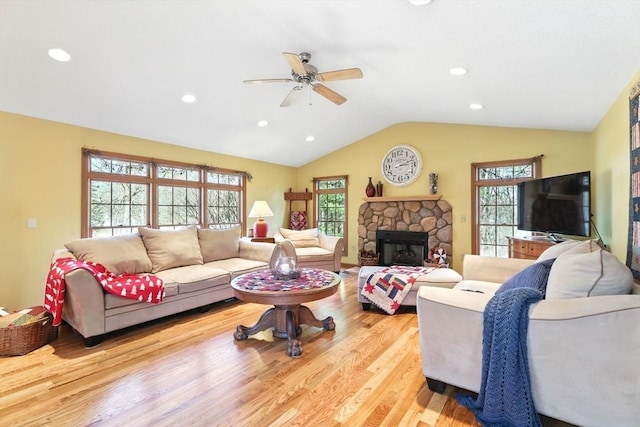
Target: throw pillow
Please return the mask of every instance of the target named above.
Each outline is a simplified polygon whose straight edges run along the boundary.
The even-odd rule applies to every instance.
[[[496,294],[515,288],[527,287],[536,289],[540,291],[544,297],[546,290],[549,276],[552,266],[557,259],[554,258],[534,263],[505,281],[496,292]]]
[[[204,263],[224,259],[235,258],[239,256],[239,241],[241,236],[240,227],[233,227],[233,228],[221,230],[203,229],[198,229],[198,238]]]
[[[552,267],[549,276],[546,299],[554,299],[584,297],[604,295],[629,294],[633,285],[633,278],[630,270],[613,255],[595,244],[589,245],[590,251],[585,253],[575,252],[568,252],[559,256]]]
[[[136,233],[105,237],[78,239],[64,245],[79,261],[92,261],[103,265],[109,271],[115,275],[127,274],[147,273],[151,271],[152,267],[152,263],[148,256],[140,235]]]
[[[582,243],[582,241],[578,240],[568,240],[551,246],[541,253],[537,259],[537,261],[543,261],[549,259],[557,258],[559,256],[563,253],[573,248]]]
[[[314,247],[320,247],[319,234],[318,229],[316,228],[304,230],[295,230],[280,228],[280,234],[286,239],[291,241],[295,247],[299,248]]]
[[[140,227],[139,231],[141,235],[149,257],[152,263],[152,273],[175,267],[199,264],[203,264],[203,260],[199,245],[196,226],[189,226],[185,228],[177,230],[162,230]]]

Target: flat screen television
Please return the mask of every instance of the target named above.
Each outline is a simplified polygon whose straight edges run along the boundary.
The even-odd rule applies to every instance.
[[[576,173],[546,178],[536,179],[518,184],[518,216],[517,221],[519,230],[549,233],[552,238],[557,234],[580,236],[590,236],[591,200],[590,171]]]

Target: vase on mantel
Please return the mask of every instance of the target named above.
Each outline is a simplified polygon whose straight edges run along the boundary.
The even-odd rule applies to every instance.
[[[378,197],[382,197],[383,195],[383,185],[380,180],[378,182],[376,185],[376,196]]]
[[[373,184],[372,182],[372,178],[370,176],[368,179],[368,183],[366,187],[365,192],[367,197],[374,197],[376,194],[376,189]]]

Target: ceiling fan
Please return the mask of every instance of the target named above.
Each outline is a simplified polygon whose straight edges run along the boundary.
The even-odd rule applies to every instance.
[[[299,54],[283,52],[285,58],[291,67],[291,78],[269,79],[244,80],[244,84],[294,82],[296,84],[287,95],[280,105],[281,107],[285,107],[289,106],[305,86],[311,87],[314,91],[327,99],[337,105],[343,104],[347,99],[341,95],[318,82],[354,79],[359,79],[363,77],[362,71],[358,68],[352,68],[319,73],[316,67],[309,63],[312,54],[307,52],[303,52]]]

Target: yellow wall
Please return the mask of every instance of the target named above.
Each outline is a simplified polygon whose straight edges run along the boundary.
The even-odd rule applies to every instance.
[[[630,146],[629,125],[629,101],[630,89],[635,82],[640,82],[640,70],[628,84],[603,118],[593,133],[595,158],[595,172],[594,181],[598,202],[594,213],[596,225],[605,243],[609,245],[612,253],[618,257],[622,262],[626,262],[628,235],[629,213]]]
[[[349,174],[348,201],[348,257],[342,260],[346,263],[357,264],[357,222],[358,212],[369,176],[373,177],[374,183],[381,179],[384,185],[383,196],[408,196],[429,194],[429,173],[433,172],[439,175],[439,194],[452,205],[454,217],[453,232],[454,268],[460,269],[462,255],[471,252],[471,163],[500,160],[527,158],[543,154],[542,169],[543,176],[548,176],[594,169],[593,146],[590,133],[441,124],[409,122],[394,125],[300,168],[298,175],[298,188],[308,186],[313,177]],[[394,187],[384,181],[381,172],[381,161],[386,152],[396,144],[410,144],[420,151],[424,165],[422,173],[417,181],[406,187]]]
[[[313,188],[312,177],[349,175],[348,200],[349,212],[348,225],[349,256],[343,262],[357,264],[357,218],[368,176],[384,182],[384,196],[428,194],[428,173],[439,173],[439,193],[454,207],[454,267],[460,269],[462,255],[471,251],[471,200],[470,163],[530,157],[543,153],[542,174],[548,176],[584,170],[593,171],[595,220],[600,232],[614,254],[624,262],[626,256],[628,213],[629,160],[628,106],[629,83],[593,133],[420,123],[402,123],[391,126],[298,169],[129,137],[7,113],[0,112],[0,306],[18,308],[41,303],[45,278],[52,251],[80,235],[80,160],[82,147],[211,165],[250,172],[254,178],[247,188],[248,207],[256,200],[267,200],[276,215],[268,220],[272,230],[287,223],[288,206],[283,199],[283,193],[292,187],[295,192]],[[407,187],[394,187],[382,180],[379,163],[387,150],[398,144],[411,144],[420,151],[424,161],[424,168],[418,181]],[[36,218],[37,228],[27,228],[27,218]],[[631,82],[640,81],[639,71]]]
[[[295,184],[296,169],[277,165],[166,144],[2,112],[0,112],[0,305],[15,309],[42,303],[46,275],[53,250],[62,247],[64,243],[80,237],[81,182],[81,147],[87,147],[107,151],[209,165],[250,172],[254,179],[247,184],[247,205],[249,210],[254,200],[266,200],[274,212],[274,217],[267,219],[272,230],[282,225],[288,209],[282,194]],[[36,228],[27,228],[27,218],[36,218]]]

